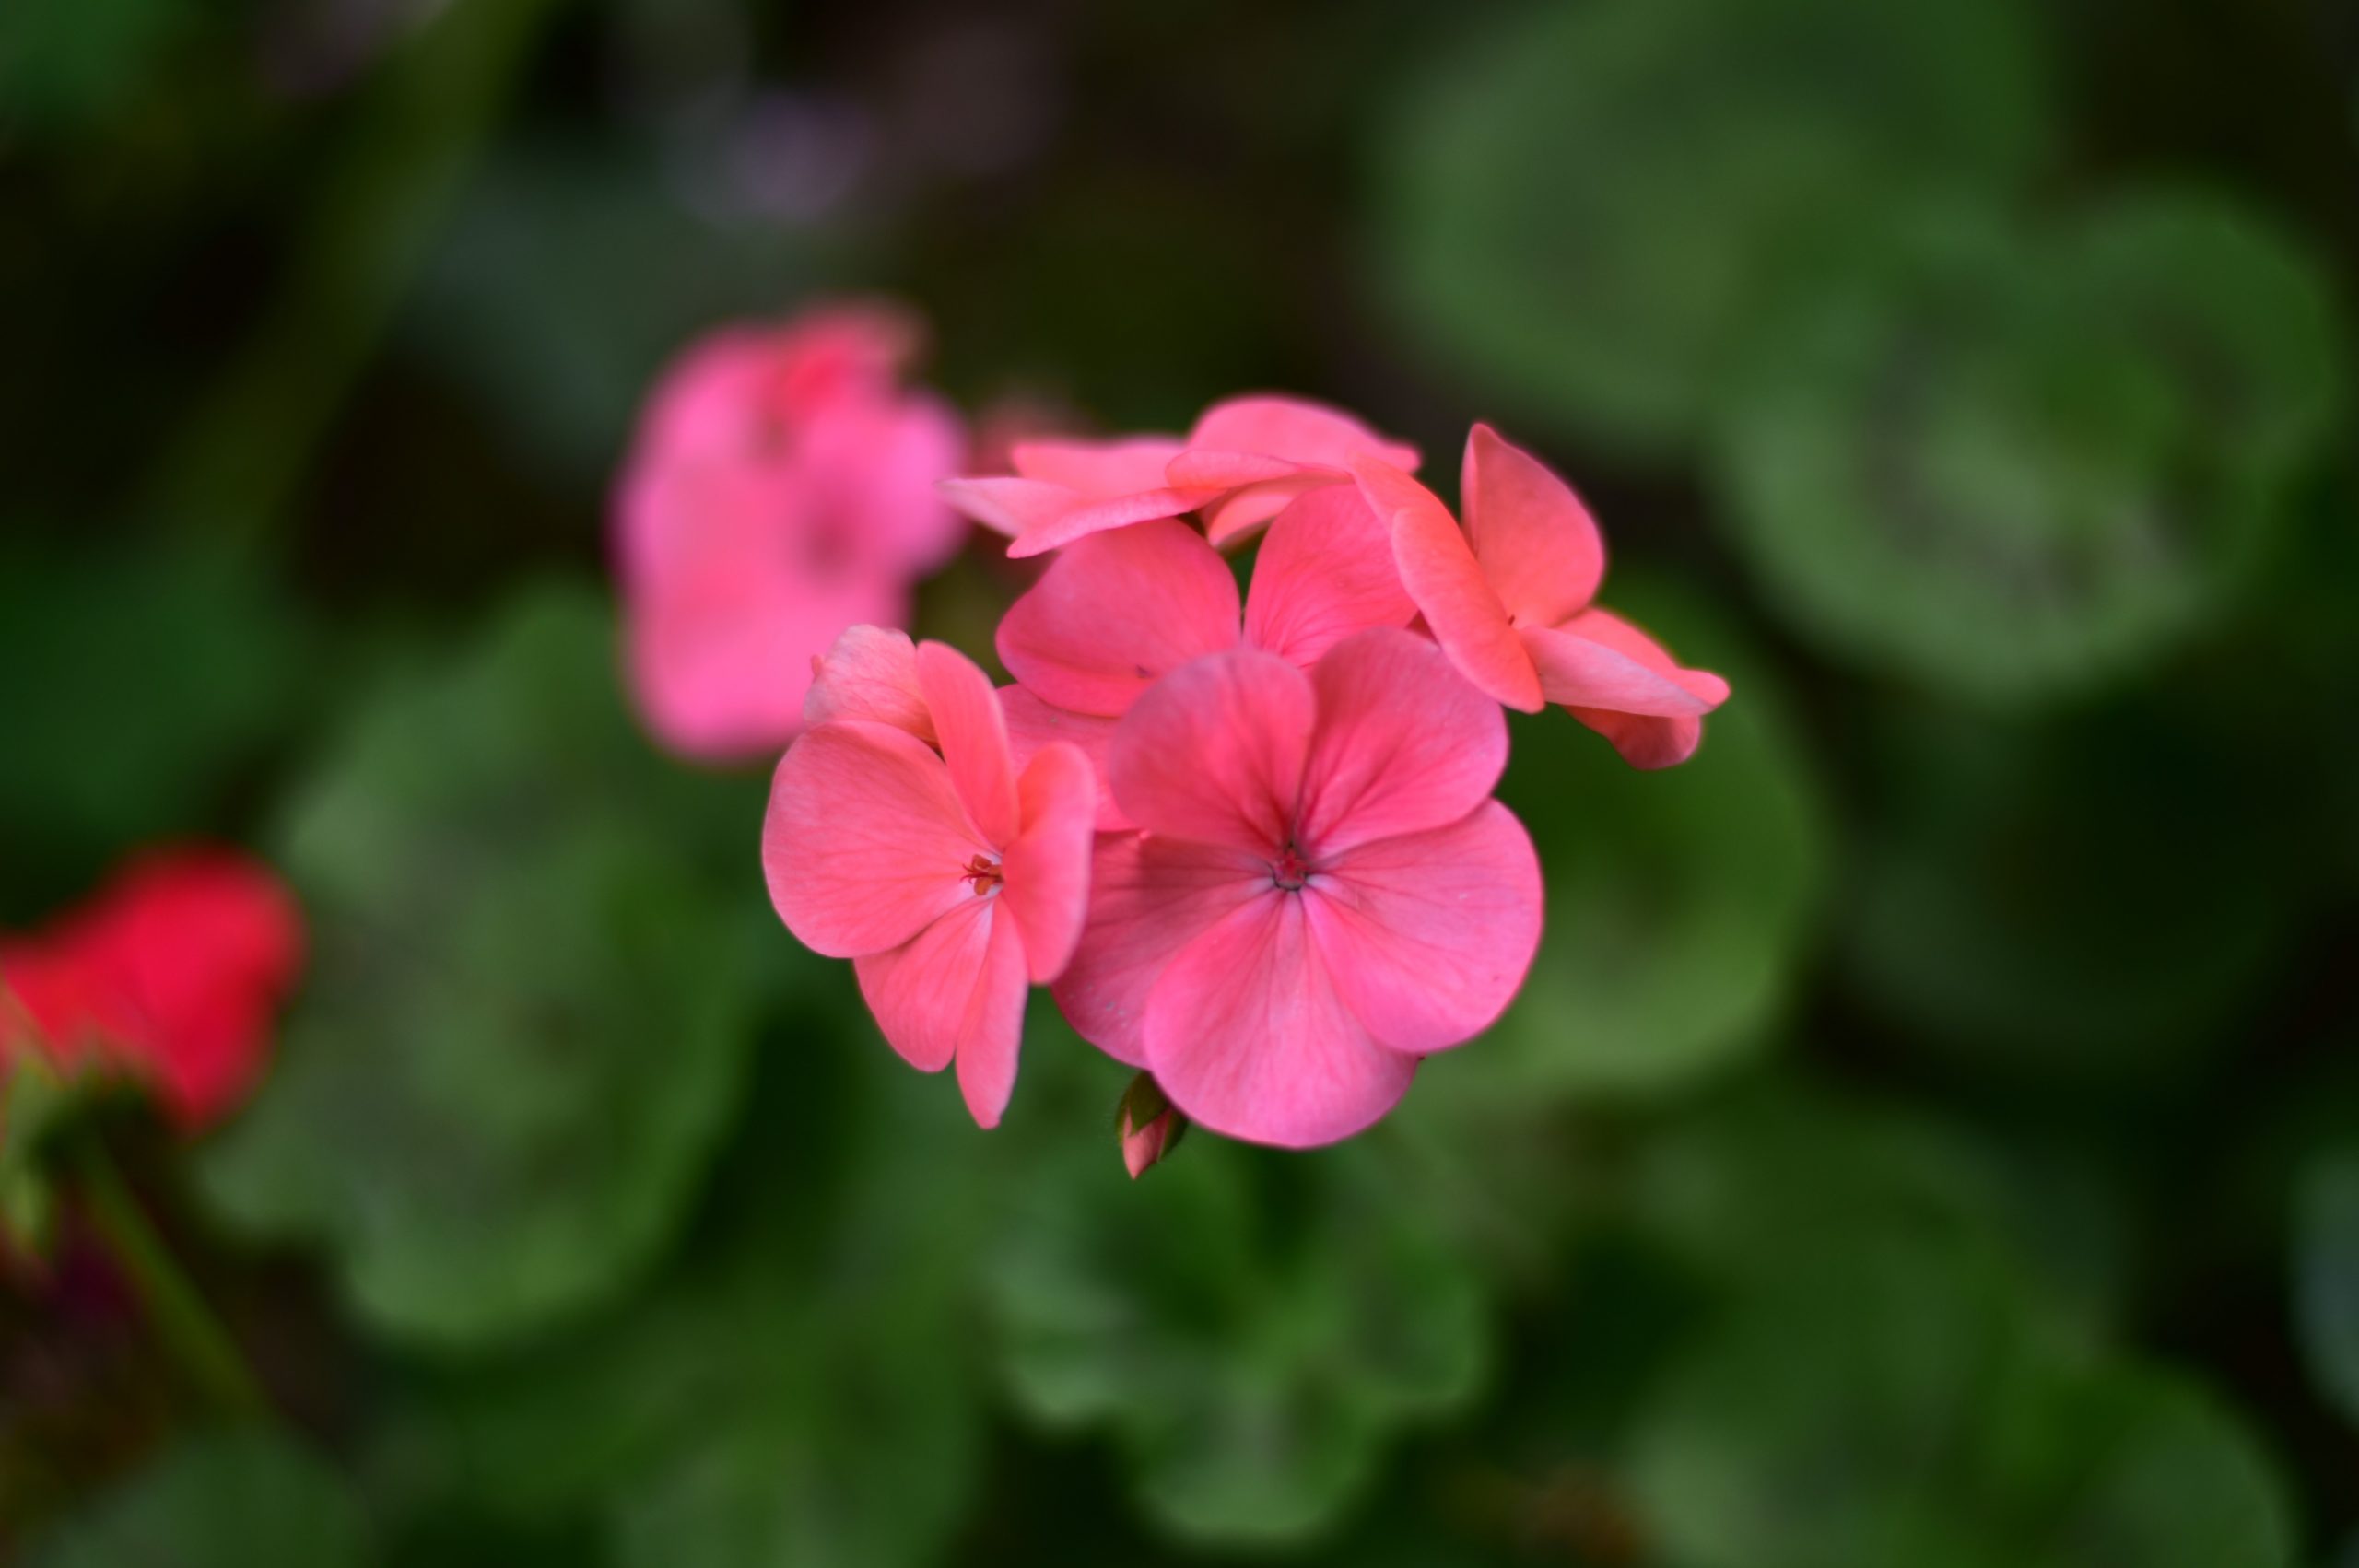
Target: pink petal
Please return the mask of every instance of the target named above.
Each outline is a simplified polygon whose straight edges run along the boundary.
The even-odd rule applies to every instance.
[[[1303,466],[1284,476],[1248,485],[1202,507],[1208,538],[1217,546],[1226,547],[1280,513],[1297,497],[1327,488],[1351,486],[1352,477],[1347,472],[1320,466]]]
[[[1212,492],[1195,489],[1166,488],[1086,503],[1069,509],[1027,532],[1008,547],[1011,558],[1025,558],[1056,549],[1095,533],[1125,527],[1138,522],[1178,516],[1191,510],[1211,497]]]
[[[1238,596],[1235,579],[1223,558],[1188,525],[1167,518],[1079,540],[1052,562],[1038,582],[1012,605],[1000,624],[995,643],[1002,660],[1023,685],[1049,704],[1083,713],[1119,717],[1150,684],[1185,661],[1237,645],[1238,632]]]
[[[1592,608],[1552,631],[1531,627],[1523,634],[1542,673],[1545,693],[1582,723],[1606,737],[1631,766],[1646,770],[1684,763],[1701,743],[1701,717],[1727,699],[1728,684],[1714,673],[1682,668],[1661,646],[1637,626],[1608,612]]]
[[[930,573],[957,552],[968,530],[937,486],[958,471],[967,447],[963,423],[947,404],[926,393],[847,397],[814,410],[792,432],[784,462],[797,494],[796,518],[813,557],[823,562],[839,558],[904,579]]]
[[[1095,772],[1089,759],[1074,745],[1054,743],[1039,752],[1018,781],[1023,829],[1003,855],[1002,900],[1019,926],[1028,976],[1035,984],[1052,981],[1069,962],[1086,914],[1097,789]]]
[[[812,725],[847,718],[892,725],[932,745],[937,737],[920,686],[915,646],[905,632],[861,624],[847,628],[827,653],[815,661],[813,681],[804,701],[804,720]]]
[[[1001,688],[999,694],[1015,765],[1021,770],[1048,744],[1059,742],[1074,744],[1090,759],[1097,781],[1097,830],[1102,833],[1126,830],[1133,826],[1115,803],[1106,770],[1117,721],[1107,717],[1080,714],[1049,705],[1018,685]]]
[[[1463,461],[1461,506],[1473,551],[1508,613],[1524,625],[1555,625],[1584,608],[1594,596],[1606,568],[1603,539],[1589,512],[1565,482],[1532,456],[1503,439],[1486,425],[1476,424],[1470,434]]]
[[[774,907],[792,932],[815,951],[830,957],[852,957],[899,946],[972,894],[961,872],[975,853],[990,849],[961,806],[941,758],[904,731],[862,721],[839,721],[810,730],[788,750],[776,770],[763,831],[763,866]]]
[[[1159,488],[1101,499],[1061,485],[1027,478],[981,477],[947,480],[938,487],[952,505],[998,532],[1014,536],[1008,554],[1018,558],[1042,554],[1094,533],[1186,513],[1211,497],[1213,491]]]
[[[1535,712],[1544,706],[1538,676],[1503,607],[1447,509],[1425,487],[1393,467],[1362,460],[1354,470],[1362,495],[1390,530],[1395,561],[1404,587],[1437,639],[1463,674],[1489,696],[1509,707]]]
[[[1272,525],[1256,559],[1245,612],[1246,642],[1307,668],[1315,663],[1336,643],[1365,628],[1406,626],[1418,612],[1401,583],[1386,529],[1355,486],[1344,484],[1312,491],[1289,504]]]
[[[1365,1129],[1396,1105],[1414,1073],[1414,1059],[1377,1044],[1344,1002],[1311,935],[1304,897],[1271,887],[1235,909],[1181,950],[1165,969],[1147,998],[1145,1038],[1147,1063],[1168,1095],[1190,1117],[1230,1137],[1290,1148],[1333,1142]]]
[[[1142,696],[1118,725],[1108,767],[1114,792],[1126,816],[1150,832],[1276,857],[1292,825],[1315,709],[1311,681],[1292,665],[1259,650],[1235,649],[1184,664]]]
[[[1315,877],[1307,891],[1311,929],[1338,993],[1376,1040],[1397,1050],[1423,1054],[1456,1045],[1488,1028],[1518,992],[1536,952],[1542,926],[1543,891],[1539,863],[1528,835],[1507,808],[1487,800],[1468,816],[1437,830],[1363,844]]]
[[[1133,833],[1099,835],[1095,843],[1088,911],[1080,942],[1052,991],[1059,1006],[1077,1032],[1117,1059],[1136,1068],[1145,1065],[1144,1023],[1147,996],[1168,965],[1181,948],[1243,903],[1273,887],[1266,862],[1240,851]]]
[[[1303,465],[1293,460],[1253,451],[1200,448],[1182,451],[1168,461],[1165,474],[1171,486],[1231,490],[1267,481],[1286,479],[1299,473]]]
[[[1013,921],[1000,918],[998,900],[969,895],[910,942],[854,961],[863,994],[888,1043],[913,1066],[933,1072],[957,1059],[961,1090],[979,1126],[996,1126],[1013,1088],[1026,995],[1021,944]]]
[[[929,640],[917,648],[920,685],[939,738],[943,758],[957,795],[972,823],[994,849],[1012,842],[1021,826],[1011,754],[999,700],[988,676],[974,662],[948,645]]]
[[[1499,707],[1461,679],[1438,648],[1403,630],[1379,629],[1358,634],[1335,647],[1310,673],[1320,706],[1301,791],[1300,846],[1319,860],[1372,840],[1436,828],[1463,817],[1489,796],[1506,765],[1508,737]]]
[[[1178,437],[1145,436],[1102,441],[1039,439],[1016,443],[1010,450],[1010,462],[1018,475],[1058,485],[1089,497],[1104,498],[1164,487],[1167,466],[1184,448]]]
[[[1200,417],[1187,439],[1189,448],[1259,453],[1293,462],[1345,470],[1356,457],[1372,457],[1397,469],[1414,472],[1420,460],[1415,447],[1389,440],[1344,411],[1310,400],[1273,394],[1256,394],[1229,399],[1211,406]]]

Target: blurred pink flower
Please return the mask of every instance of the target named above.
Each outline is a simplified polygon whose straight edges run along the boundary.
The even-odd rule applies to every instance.
[[[1702,717],[1727,699],[1729,685],[1716,673],[1683,668],[1643,630],[1592,604],[1605,567],[1603,541],[1590,516],[1567,485],[1536,460],[1478,423],[1469,436],[1461,478],[1465,533],[1437,497],[1393,465],[1363,458],[1353,463],[1361,494],[1388,522],[1401,578],[1435,638],[1468,679],[1505,705],[1534,713],[1552,701],[1610,740],[1632,766],[1655,769],[1685,761],[1701,743]]]
[[[957,417],[943,401],[898,380],[920,336],[912,321],[882,307],[837,305],[811,310],[781,327],[725,329],[689,349],[651,394],[616,503],[616,558],[625,606],[630,684],[649,729],[669,748],[698,758],[726,762],[775,752],[800,730],[812,661],[849,625],[906,620],[913,581],[955,555],[966,529],[934,487],[957,468],[965,444]]]
[[[839,675],[861,665],[862,680],[819,684],[840,714],[863,713],[859,693],[884,700],[873,717],[834,717],[816,724],[789,748],[775,775],[762,843],[766,875],[775,909],[797,939],[825,956],[852,958],[863,993],[887,1042],[915,1067],[935,1072],[956,1059],[961,1093],[980,1126],[995,1127],[1014,1088],[1027,984],[1051,980],[1070,959],[1087,905],[1095,786],[1089,762],[1070,745],[1045,745],[1018,774],[990,678],[957,650],[932,641],[909,649],[924,726],[939,739],[939,755],[913,731],[899,684],[904,638],[864,633],[848,637],[827,659]]]
[[[1307,400],[1272,394],[1228,399],[1207,409],[1186,439],[1144,435],[1109,440],[1042,440],[1016,444],[1010,452],[1015,477],[965,477],[945,482],[943,492],[976,521],[1012,537],[1010,556],[1032,556],[1105,531],[1200,511],[1215,545],[1236,540],[1278,513],[1293,497],[1321,486],[1350,483],[1352,462],[1367,457],[1413,472],[1419,462],[1415,448],[1387,440],[1347,414]]]
[[[35,935],[0,939],[0,1069],[18,1051],[35,1050],[61,1071],[117,1074],[151,1088],[175,1122],[189,1131],[213,1126],[241,1103],[263,1074],[276,1012],[295,984],[305,943],[300,914],[292,897],[265,866],[232,850],[182,845],[135,858],[93,896]]]
[[[1037,584],[1013,604],[997,629],[996,649],[1022,691],[1007,695],[1012,721],[1025,729],[1062,723],[1103,768],[1112,725],[1136,698],[1165,673],[1200,657],[1240,646],[1257,648],[1308,668],[1339,642],[1362,629],[1407,626],[1417,612],[1398,579],[1385,528],[1352,486],[1334,484],[1291,500],[1271,525],[1242,602],[1229,565],[1204,537],[1177,519],[1162,519],[1083,538],[1060,553]],[[1109,794],[1101,795],[1099,826],[1109,830],[1128,825]]]
[[[1539,942],[1542,901],[1539,864],[1522,826],[1489,796],[1508,755],[1500,708],[1460,678],[1438,649],[1404,631],[1375,629],[1342,640],[1307,673],[1282,657],[1248,648],[1211,655],[1178,668],[1135,701],[1114,732],[1109,773],[1122,812],[1143,830],[1097,839],[1088,925],[1054,994],[1076,1030],[1120,1060],[1149,1071],[1185,1115],[1231,1137],[1286,1146],[1318,1145],[1354,1134],[1381,1117],[1404,1094],[1419,1057],[1469,1039],[1496,1018],[1521,984]]]

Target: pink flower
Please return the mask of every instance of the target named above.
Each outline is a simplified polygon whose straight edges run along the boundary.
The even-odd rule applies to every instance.
[[[996,634],[997,651],[1022,688],[1003,694],[1013,727],[1047,735],[1059,728],[1103,767],[1116,720],[1158,678],[1196,658],[1241,646],[1257,648],[1308,668],[1341,641],[1362,629],[1405,626],[1416,614],[1393,566],[1386,529],[1352,486],[1332,486],[1302,495],[1277,516],[1259,551],[1250,591],[1241,600],[1230,566],[1203,536],[1177,519],[1157,520],[1078,540],[1057,556],[1039,581],[1010,608]],[[1099,826],[1109,831],[1128,825],[1109,795],[1101,796]]]
[[[934,489],[959,463],[964,441],[956,414],[935,397],[898,385],[919,334],[906,317],[875,307],[834,306],[813,310],[781,327],[725,329],[688,350],[651,396],[616,501],[616,557],[625,605],[630,684],[646,723],[664,744],[687,755],[724,762],[774,752],[798,731],[811,662],[847,625],[905,620],[912,582],[956,553],[966,528]]]
[[[1380,1117],[1405,1091],[1420,1056],[1462,1042],[1490,1024],[1519,989],[1537,946],[1541,918],[1540,868],[1522,826],[1489,796],[1507,757],[1506,727],[1498,707],[1459,678],[1438,649],[1404,631],[1375,629],[1344,639],[1306,673],[1282,657],[1248,648],[1210,655],[1177,669],[1135,701],[1115,732],[1109,771],[1122,812],[1143,830],[1097,839],[1088,924],[1055,996],[1078,1031],[1121,1061],[1149,1071],[1187,1117],[1233,1137],[1296,1147],[1346,1138]]]
[[[1079,934],[1087,903],[1095,787],[1088,760],[1070,745],[1048,744],[1017,774],[995,694],[982,671],[949,647],[930,641],[910,650],[925,725],[939,740],[939,755],[905,726],[870,717],[834,717],[812,726],[788,751],[776,771],[764,832],[762,859],[774,907],[796,937],[825,956],[852,958],[863,997],[889,1044],[915,1067],[935,1072],[956,1059],[961,1093],[980,1126],[995,1127],[1013,1091],[1027,983],[1046,983],[1063,970]],[[888,669],[898,665],[899,645],[890,633],[851,638],[832,655]],[[860,687],[902,703],[890,680]]]
[[[266,868],[237,853],[200,846],[150,851],[127,864],[90,899],[36,935],[0,940],[0,1067],[19,1050],[35,1050],[62,1070],[115,1072],[153,1088],[169,1115],[186,1130],[211,1127],[242,1103],[260,1077],[268,1053],[274,1016],[294,984],[303,950],[302,919],[291,896]]]
[[[1643,631],[1592,603],[1604,572],[1603,541],[1586,509],[1561,478],[1484,425],[1474,426],[1466,447],[1461,485],[1466,532],[1430,492],[1392,465],[1363,457],[1353,462],[1359,490],[1389,524],[1401,579],[1438,643],[1470,681],[1507,706],[1532,713],[1554,702],[1610,740],[1633,766],[1659,769],[1685,760],[1701,742],[1702,718],[1728,697],[1728,683],[1711,673],[1683,668]]]
[[[1278,513],[1295,497],[1322,486],[1350,483],[1353,461],[1367,457],[1412,472],[1419,462],[1415,448],[1388,441],[1346,414],[1312,402],[1273,394],[1229,399],[1206,410],[1186,439],[1145,435],[1108,441],[1057,440],[1019,443],[1010,452],[1016,477],[970,477],[946,482],[943,492],[968,515],[1013,538],[1010,556],[1032,556],[1108,530],[1201,511],[1215,545],[1236,540]]]

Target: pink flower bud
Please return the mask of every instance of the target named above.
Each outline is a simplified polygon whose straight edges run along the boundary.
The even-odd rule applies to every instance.
[[[1133,1181],[1167,1156],[1180,1142],[1189,1124],[1165,1095],[1151,1073],[1140,1072],[1126,1090],[1117,1107],[1116,1129],[1126,1167]]]

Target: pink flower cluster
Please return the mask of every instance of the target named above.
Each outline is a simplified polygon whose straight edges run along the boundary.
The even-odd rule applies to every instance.
[[[1000,690],[954,649],[862,626],[823,659],[804,705],[809,728],[778,766],[764,837],[765,871],[779,915],[815,951],[851,959],[886,1040],[921,1070],[952,1063],[978,1123],[996,1125],[1013,1088],[1027,983],[1047,983],[1074,1028],[1111,1057],[1148,1071],[1184,1117],[1232,1137],[1290,1147],[1323,1144],[1364,1129],[1399,1102],[1423,1056],[1468,1041],[1496,1020],[1523,982],[1541,935],[1542,876],[1529,837],[1492,793],[1508,755],[1502,708],[1563,707],[1644,768],[1684,760],[1728,688],[1592,603],[1603,573],[1602,540],[1579,498],[1544,466],[1478,425],[1464,456],[1465,528],[1412,476],[1418,454],[1336,410],[1285,397],[1244,397],[1209,409],[1187,437],[1018,444],[1011,477],[958,479],[943,487],[964,510],[1014,537],[1010,555],[1061,552],[1000,623],[996,650],[1016,683]],[[1262,533],[1245,591],[1221,551]]]
[[[648,727],[672,751],[718,763],[769,756],[799,731],[812,663],[849,625],[904,622],[913,582],[957,553],[968,528],[935,488],[960,466],[965,440],[958,416],[939,398],[899,383],[922,335],[911,319],[881,305],[820,306],[779,327],[724,329],[690,348],[656,386],[616,495],[614,554],[624,597],[630,685]]]

